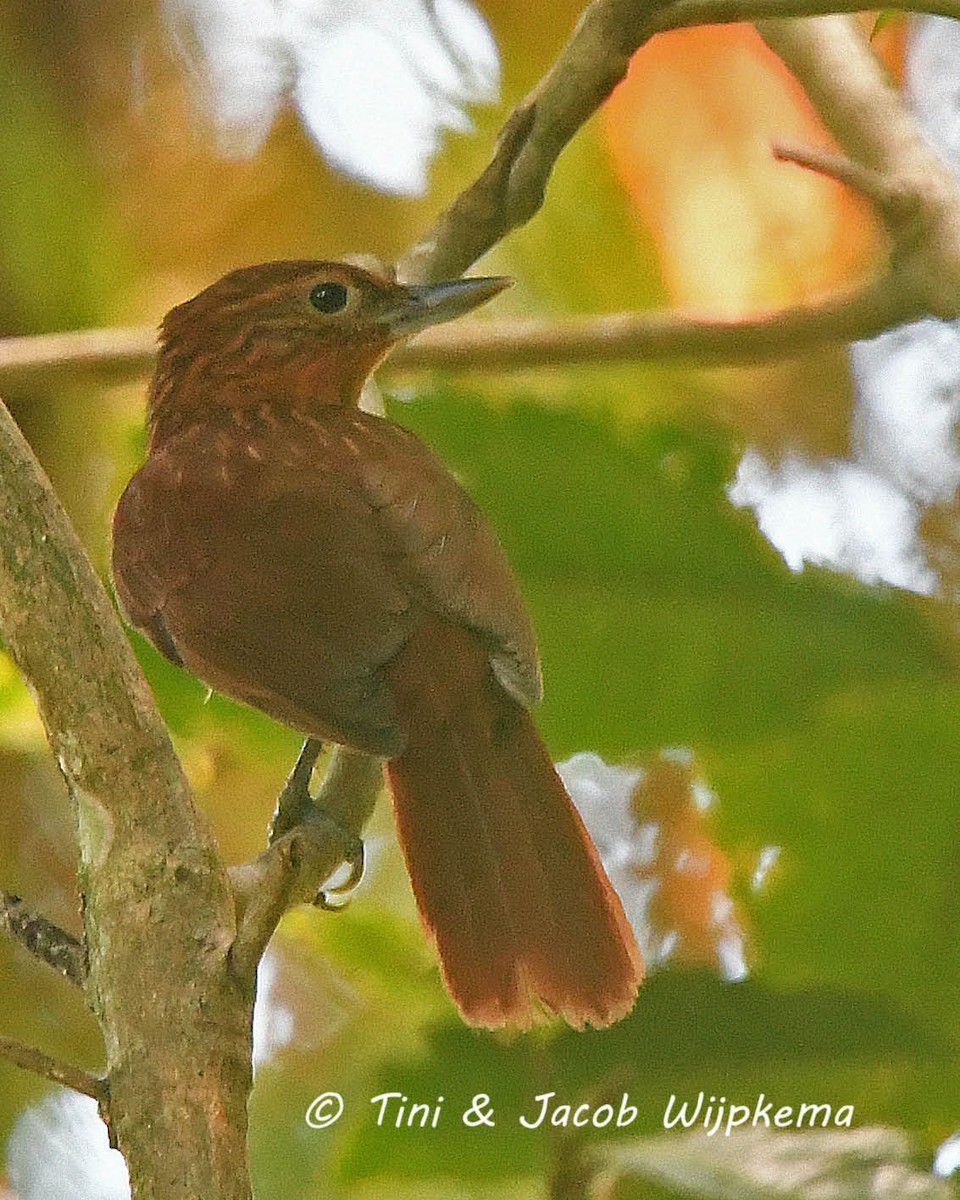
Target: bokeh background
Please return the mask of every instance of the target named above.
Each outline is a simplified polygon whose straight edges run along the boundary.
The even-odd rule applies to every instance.
[[[954,419],[960,400],[958,336],[946,325],[889,346],[826,350],[739,370],[644,362],[493,374],[383,376],[388,412],[436,447],[494,523],[517,571],[542,643],[547,697],[537,719],[549,746],[579,786],[654,965],[633,1014],[612,1030],[577,1034],[550,1026],[514,1038],[466,1030],[456,1017],[419,928],[384,801],[371,828],[368,878],[342,916],[299,909],[283,921],[261,979],[251,1153],[258,1198],[579,1196],[606,1142],[637,1148],[659,1134],[670,1094],[854,1105],[854,1126],[899,1129],[916,1185],[947,1194],[928,1171],[960,1123],[960,838]],[[486,162],[498,124],[556,56],[580,12],[576,0],[409,3],[295,6],[284,53],[250,33],[272,8],[183,0],[160,9],[123,0],[5,0],[0,18],[0,335],[151,322],[227,268],[272,257],[398,256]],[[483,261],[519,281],[492,315],[555,315],[672,305],[732,320],[855,285],[882,261],[884,241],[866,206],[836,185],[771,159],[770,139],[830,144],[801,90],[747,27],[663,35],[637,54],[627,80],[560,158],[542,212]],[[106,573],[111,507],[141,458],[144,381],[95,372],[0,377],[0,389],[42,459],[98,567]],[[239,863],[261,849],[274,799],[299,745],[297,735],[206,690],[135,639],[144,668],[226,860]],[[9,660],[0,656],[0,885],[78,931],[69,806],[28,697]],[[8,1141],[9,1195],[114,1198],[125,1186],[86,1110],[49,1096],[47,1086],[0,1061],[0,1146]],[[0,1031],[96,1069],[99,1034],[76,993],[17,948],[0,941]],[[873,42],[921,112],[951,90],[936,62],[945,29],[888,20]],[[626,1131],[523,1130],[516,1120],[544,1090],[571,1104],[630,1096],[638,1120]],[[436,1130],[377,1128],[369,1097],[390,1090],[445,1108]],[[680,1175],[648,1168],[604,1194],[669,1196]],[[309,1129],[303,1115],[316,1094],[337,1089],[346,1115],[328,1131]],[[491,1094],[497,1128],[465,1129],[458,1116],[477,1092]],[[687,1193],[709,1195],[716,1152],[684,1177]],[[805,1153],[840,1178],[844,1170],[811,1135]],[[750,1195],[751,1153],[741,1142],[739,1194]]]

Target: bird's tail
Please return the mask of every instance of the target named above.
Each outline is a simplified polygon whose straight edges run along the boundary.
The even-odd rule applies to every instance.
[[[398,830],[422,922],[437,948],[447,988],[467,1021],[478,1026],[529,1025],[537,1015],[535,1000],[576,1027],[607,1025],[624,1015],[632,1006],[643,971],[641,955],[618,898],[604,872],[594,846],[528,713],[497,683],[476,638],[466,631],[434,620],[409,642],[390,668],[392,689],[407,723],[407,749],[387,766]]]

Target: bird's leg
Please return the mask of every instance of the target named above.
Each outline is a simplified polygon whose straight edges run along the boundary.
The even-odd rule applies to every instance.
[[[342,857],[349,867],[349,874],[344,882],[318,892],[315,902],[318,907],[328,911],[337,911],[345,907],[347,900],[333,901],[331,897],[348,897],[362,879],[365,859],[363,841],[347,830],[323,808],[316,803],[309,789],[313,770],[322,748],[322,743],[315,739],[307,739],[289,776],[278,798],[277,806],[269,829],[268,840],[271,845],[298,825],[325,826],[332,840],[342,846]]]
[[[268,843],[271,845],[297,825],[304,823],[308,814],[314,807],[314,802],[309,790],[309,786],[313,770],[322,748],[322,743],[315,739],[307,739],[302,746],[299,756],[279,795],[276,808],[268,830]]]

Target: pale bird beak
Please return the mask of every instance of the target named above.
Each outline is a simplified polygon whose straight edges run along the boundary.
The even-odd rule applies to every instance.
[[[473,277],[427,285],[404,286],[402,292],[378,320],[391,336],[399,338],[409,336],[433,325],[448,321],[473,309],[491,299],[513,283],[510,277]]]

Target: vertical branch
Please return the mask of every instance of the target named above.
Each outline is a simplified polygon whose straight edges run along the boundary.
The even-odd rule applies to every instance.
[[[136,1197],[248,1198],[244,1109],[250,1082],[249,1021],[253,995],[240,993],[224,967],[235,919],[226,877],[207,827],[195,810],[188,787],[130,647],[106,595],[39,465],[6,409],[0,403],[0,630],[30,688],[72,798],[80,856],[80,880],[89,963],[87,996],[100,1024],[106,1048],[106,1112],[129,1167]]]

